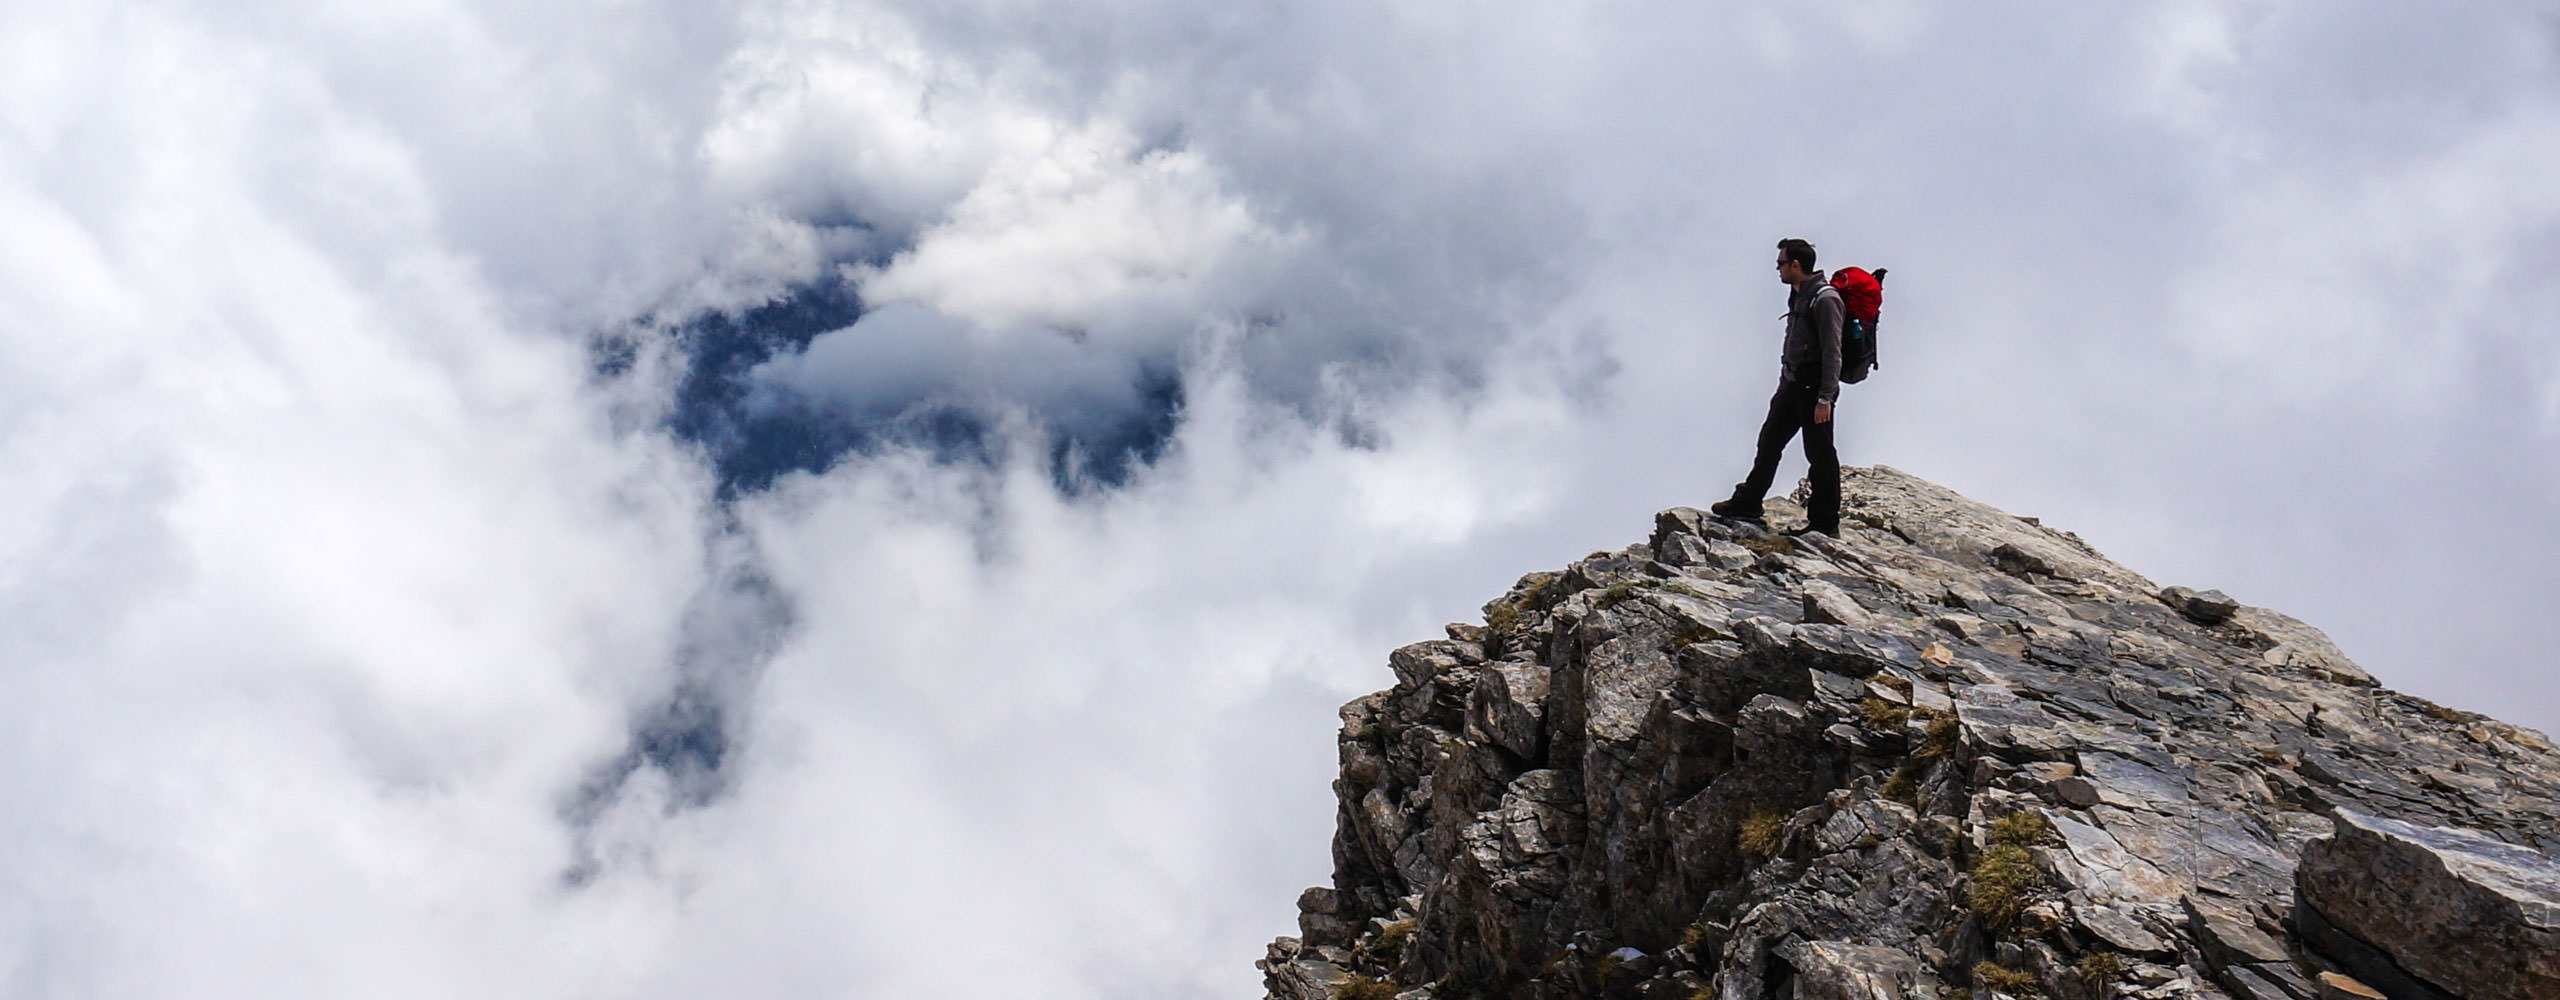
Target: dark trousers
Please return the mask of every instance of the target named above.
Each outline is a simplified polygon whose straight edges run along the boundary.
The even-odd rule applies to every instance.
[[[1736,487],[1734,499],[1755,505],[1766,496],[1773,483],[1784,448],[1800,430],[1804,434],[1804,455],[1811,465],[1808,513],[1811,528],[1837,536],[1840,507],[1840,467],[1834,441],[1834,422],[1813,423],[1814,389],[1783,384],[1772,398],[1769,411],[1759,433],[1754,464],[1748,478]]]

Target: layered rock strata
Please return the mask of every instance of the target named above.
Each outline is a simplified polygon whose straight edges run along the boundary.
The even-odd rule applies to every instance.
[[[1334,884],[1301,896],[1300,935],[1276,940],[1261,965],[1274,1000],[1621,997],[1731,1000],[2007,996],[2312,1000],[2323,995],[2456,996],[2472,1000],[2560,998],[2552,939],[2560,896],[2560,753],[2540,734],[2380,688],[2315,627],[2208,591],[2158,587],[2062,532],[1882,467],[1846,470],[1844,537],[1788,536],[1683,508],[1660,514],[1650,541],[1529,576],[1485,608],[1486,620],[1393,652],[1394,686],[1343,707]]]

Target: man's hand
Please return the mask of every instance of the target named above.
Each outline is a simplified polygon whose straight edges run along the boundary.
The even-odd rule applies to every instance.
[[[1827,402],[1817,402],[1813,410],[1813,422],[1818,424],[1827,423],[1832,419],[1832,404]]]

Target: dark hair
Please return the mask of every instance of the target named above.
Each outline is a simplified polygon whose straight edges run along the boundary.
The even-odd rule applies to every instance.
[[[1780,240],[1777,246],[1781,253],[1782,259],[1793,260],[1808,272],[1814,268],[1816,261],[1815,247],[1809,241],[1799,238],[1788,238]]]

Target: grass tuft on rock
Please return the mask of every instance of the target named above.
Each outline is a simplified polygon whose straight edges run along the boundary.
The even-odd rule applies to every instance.
[[[1918,759],[1931,760],[1952,756],[1961,746],[1961,725],[1953,715],[1930,712],[1926,716],[1928,720],[1920,745],[1912,750],[1911,756]]]
[[[1912,712],[1907,708],[1871,695],[1862,700],[1859,707],[1860,715],[1867,726],[1873,729],[1897,732],[1906,727]]]
[[[2025,847],[2007,843],[1997,843],[1982,853],[1971,870],[1967,898],[1970,908],[1994,931],[2004,931],[2016,925],[2028,903],[2030,894],[2044,883],[2042,877]]]
[[[1917,810],[1921,807],[1918,798],[1917,777],[1921,769],[1916,762],[1905,762],[1887,779],[1882,788],[1882,794],[1887,798]]]
[[[1413,919],[1405,919],[1386,924],[1366,949],[1368,957],[1383,967],[1392,968],[1400,963],[1403,949],[1416,925]]]
[[[1674,581],[1657,584],[1658,589],[1698,599],[1711,601],[1716,600],[1712,596],[1686,584]]]
[[[1762,809],[1750,813],[1741,823],[1737,838],[1737,849],[1747,856],[1764,859],[1774,856],[1779,846],[1779,839],[1785,818],[1783,813],[1772,809]]]
[[[1526,611],[1537,606],[1562,575],[1552,572],[1541,572],[1524,576],[1514,588],[1515,594],[1497,605],[1487,613],[1486,623],[1490,639],[1497,647],[1519,630]]]
[[[1995,821],[1991,828],[1991,839],[1998,844],[2026,847],[2059,842],[2060,838],[2050,821],[2040,810],[2023,809]]]
[[[1743,547],[1755,553],[1763,555],[1792,553],[1796,548],[1796,543],[1790,536],[1778,534],[1748,536],[1739,542]]]
[[[1685,625],[1671,633],[1670,646],[1674,649],[1690,645],[1709,642],[1722,638],[1722,634],[1712,627],[1700,625]]]
[[[2105,986],[2121,979],[2127,971],[2127,964],[2121,955],[2111,952],[2093,952],[2083,957],[2077,964],[2076,971],[2083,984],[2093,992],[2103,995]]]
[[[1972,970],[1973,985],[2013,996],[2035,996],[2041,993],[2040,985],[2034,976],[2027,972],[2010,969],[1989,961],[1976,963]]]
[[[1400,991],[1391,983],[1369,976],[1355,974],[1347,981],[1337,986],[1333,993],[1334,1000],[1394,1000]]]

